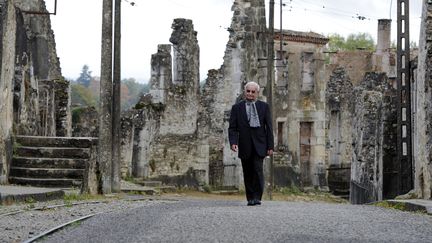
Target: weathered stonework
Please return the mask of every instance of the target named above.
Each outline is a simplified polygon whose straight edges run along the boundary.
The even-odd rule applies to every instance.
[[[160,122],[161,116],[165,106],[159,103],[152,103],[150,96],[143,96],[134,109],[122,114],[121,123],[121,132],[122,136],[121,143],[121,172],[123,177],[130,177],[147,178],[149,175],[149,164],[151,147],[155,137],[159,134]]]
[[[414,147],[413,151],[415,163],[415,176],[414,187],[417,194],[420,198],[428,199],[432,199],[432,119],[432,79],[431,75],[432,59],[432,2],[424,0],[420,35],[418,63],[418,68],[416,80],[417,93],[415,103],[415,112],[414,120],[415,126],[413,130],[414,132]]]
[[[347,193],[351,184],[352,202],[360,203],[394,197],[391,172],[395,164],[396,141],[395,128],[395,91],[393,87],[395,76],[395,53],[390,47],[390,20],[380,20],[378,26],[378,47],[376,52],[363,50],[325,54],[325,45],[329,39],[316,33],[285,30],[275,34],[275,69],[276,77],[273,86],[273,113],[276,150],[274,156],[274,178],[276,186],[288,186],[313,187],[325,190],[329,185],[331,190]],[[235,0],[232,7],[233,16],[223,63],[220,69],[209,70],[203,89],[199,90],[199,50],[195,32],[191,20],[176,19],[172,25],[173,33],[170,40],[173,45],[159,45],[157,53],[152,56],[150,92],[138,105],[137,110],[129,112],[123,119],[122,175],[161,180],[166,183],[196,186],[208,183],[216,188],[243,186],[240,159],[230,150],[227,138],[228,120],[231,106],[242,98],[243,86],[248,81],[257,81],[261,86],[261,99],[266,100],[267,96],[266,63],[267,51],[265,7],[263,0]],[[154,107],[160,107],[156,113]],[[280,51],[280,40],[283,44]]]
[[[389,83],[387,76],[383,73],[366,73],[365,77],[362,83],[354,89],[354,111],[352,137],[352,149],[350,199],[352,203],[357,204],[382,200],[385,186],[390,192],[393,185],[385,177],[385,173],[394,169],[390,168],[394,163],[396,142],[395,129],[396,117],[394,116],[395,110],[394,104],[396,93]]]
[[[352,148],[351,144],[352,140],[352,132],[353,110],[354,104],[352,100],[353,94],[353,86],[350,79],[347,75],[344,68],[338,67],[333,71],[327,84],[326,93],[326,135],[326,146],[327,150],[326,157],[328,174],[327,179],[330,191],[337,194],[349,194],[350,171],[352,152]]]
[[[61,74],[60,65],[56,52],[55,45],[54,34],[51,27],[49,15],[37,15],[28,13],[25,11],[33,11],[46,12],[45,3],[41,0],[34,0],[30,1],[15,1],[15,5],[19,10],[21,16],[17,20],[17,50],[16,48],[17,62],[15,67],[14,88],[14,114],[17,125],[17,133],[23,135],[64,136],[71,136],[71,118],[69,108],[69,82],[64,80]]]
[[[46,12],[44,0],[11,0],[2,5],[2,24],[1,43],[2,63],[1,84],[4,91],[0,97],[0,107],[2,115],[0,131],[4,135],[0,135],[0,150],[7,154],[12,154],[11,142],[12,134],[20,135],[65,136],[71,136],[71,117],[69,109],[69,82],[64,80],[61,74],[60,66],[55,47],[54,35],[51,29],[49,14],[33,14],[29,12]],[[3,183],[7,182],[8,167],[11,157],[7,155],[1,155],[0,164],[1,164],[0,181]]]
[[[97,110],[93,107],[76,107],[72,109],[72,137],[98,137],[98,114]]]
[[[12,137],[13,133],[12,129],[13,123],[13,83],[15,56],[16,30],[16,26],[15,22],[17,17],[14,5],[13,6],[14,1],[8,1],[1,7],[1,22],[0,26],[1,36],[1,46],[0,50],[1,54],[0,85],[0,109],[0,135],[0,184],[4,184],[8,182],[8,178],[11,160],[12,160]]]
[[[165,83],[166,101],[167,105],[161,120],[160,135],[175,134],[183,135],[196,133],[197,129],[198,106],[199,84],[199,48],[196,37],[197,33],[194,31],[192,21],[184,19],[175,19],[172,25],[173,32],[169,41],[173,44],[173,78],[169,83]]]
[[[275,34],[276,68],[276,73],[273,104],[274,129],[276,150],[274,157],[275,171],[275,184],[279,186],[289,186],[326,188],[325,139],[325,97],[326,81],[328,77],[325,64],[323,51],[328,39],[321,35],[311,32],[302,32],[287,30],[283,30],[281,37],[279,32]],[[280,51],[280,40],[284,42]]]
[[[193,29],[192,21],[184,19],[175,19],[172,26],[173,32],[170,40],[172,44],[173,53],[171,57],[171,45],[159,45],[157,54],[152,55],[152,63],[150,87],[151,102],[144,106],[159,106],[164,108],[157,114],[149,115],[149,107],[142,107],[142,112],[145,116],[124,119],[123,122],[126,135],[123,139],[122,151],[122,162],[125,166],[124,173],[138,177],[150,179],[159,179],[166,183],[197,186],[209,183],[209,167],[212,171],[212,186],[233,186],[238,187],[241,182],[241,167],[236,155],[230,151],[226,134],[228,124],[226,119],[233,104],[242,93],[243,85],[248,81],[256,81],[265,86],[265,71],[258,60],[266,56],[265,21],[265,6],[263,0],[255,1],[238,0],[233,3],[234,14],[232,24],[229,29],[230,35],[222,67],[218,70],[210,70],[201,95],[199,84],[199,48],[196,37],[197,33]],[[135,125],[141,118],[142,126]]]

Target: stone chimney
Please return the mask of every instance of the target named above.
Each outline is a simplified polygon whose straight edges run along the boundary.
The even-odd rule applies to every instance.
[[[378,22],[378,26],[377,45],[377,54],[379,54],[383,52],[385,52],[390,48],[391,42],[391,19],[379,19]]]

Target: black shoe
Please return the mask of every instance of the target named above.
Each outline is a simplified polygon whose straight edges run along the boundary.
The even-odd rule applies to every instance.
[[[247,206],[252,206],[256,205],[255,200],[248,200]]]
[[[261,205],[261,200],[255,199],[254,202],[255,200],[255,205]]]

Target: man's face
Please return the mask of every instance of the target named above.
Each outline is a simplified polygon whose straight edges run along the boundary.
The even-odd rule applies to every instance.
[[[256,100],[258,96],[258,92],[255,86],[253,85],[248,85],[245,90],[245,96],[247,100],[252,101]]]

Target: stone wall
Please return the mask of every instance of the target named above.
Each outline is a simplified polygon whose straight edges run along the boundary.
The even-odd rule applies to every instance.
[[[2,111],[1,125],[0,146],[2,153],[0,161],[2,169],[0,177],[3,184],[7,179],[8,165],[12,151],[11,141],[12,133],[23,135],[71,136],[71,117],[69,109],[69,83],[61,75],[60,65],[55,48],[54,34],[51,29],[50,18],[48,14],[32,14],[27,11],[47,12],[43,0],[11,0],[2,5],[2,31],[1,35],[2,41],[1,51],[2,55],[2,63],[1,84],[4,91],[0,97],[0,107]]]
[[[323,49],[328,39],[321,35],[310,32],[300,32],[284,30],[282,36],[283,46],[282,53],[279,48],[280,42],[280,36],[275,43],[276,58],[278,58],[275,64],[276,70],[276,76],[273,103],[274,128],[276,151],[274,158],[275,170],[279,172],[275,174],[275,184],[279,186],[289,186],[326,188],[325,141],[325,126],[326,122],[325,111],[325,96],[326,82],[328,78],[324,58]]]
[[[17,62],[15,67],[14,88],[14,116],[17,128],[16,130],[17,134],[26,135],[59,136],[71,136],[71,117],[69,107],[69,82],[62,77],[59,60],[56,53],[54,35],[51,26],[49,15],[35,14],[28,13],[25,11],[32,11],[47,12],[44,1],[40,0],[32,0],[30,1],[15,1],[15,5],[19,10],[20,16],[17,20],[17,40],[16,48]]]
[[[396,185],[388,185],[384,181],[384,172],[393,164],[395,156],[396,139],[395,132],[396,117],[394,116],[395,110],[394,104],[396,93],[389,83],[387,76],[383,73],[366,73],[365,77],[361,84],[355,88],[353,94],[354,100],[352,140],[351,182],[350,189],[350,199],[351,203],[358,204],[382,200],[383,198],[384,185],[388,186],[387,190]]]
[[[152,56],[151,62],[150,101],[141,107],[143,116],[132,113],[123,120],[125,135],[122,139],[122,161],[126,174],[147,179],[159,179],[166,183],[194,186],[211,183],[215,186],[238,186],[242,183],[240,162],[235,154],[230,151],[226,133],[228,124],[227,120],[231,107],[238,99],[242,93],[243,85],[248,81],[256,81],[264,87],[266,74],[259,59],[266,57],[266,41],[265,37],[266,25],[264,0],[236,0],[233,4],[233,17],[231,26],[228,30],[230,34],[223,64],[219,70],[210,70],[201,95],[199,83],[199,49],[196,30],[194,31],[192,21],[185,19],[175,19],[172,26],[173,32],[170,39],[172,45],[159,45],[157,53]],[[162,108],[158,114],[149,113],[149,107],[157,106]],[[209,168],[213,178],[209,180]],[[140,120],[143,126],[135,125]]]
[[[166,106],[160,103],[152,103],[150,94],[142,97],[135,107],[136,108],[123,113],[121,119],[121,149],[120,153],[121,159],[121,171],[122,177],[126,177],[149,178],[149,164],[152,145],[156,143],[155,139],[159,133],[161,117]]]
[[[352,134],[353,110],[354,104],[352,99],[353,95],[353,85],[344,68],[338,67],[333,71],[327,84],[326,93],[326,144],[327,150],[326,157],[328,174],[327,178],[330,191],[341,194],[349,194],[350,171],[352,154]]]
[[[173,45],[173,65],[172,69],[173,73],[172,80],[165,80],[169,82],[164,84],[166,101],[167,105],[161,120],[160,131],[160,135],[171,134],[194,134],[197,130],[198,107],[199,85],[199,49],[196,30],[194,32],[192,21],[184,19],[175,19],[172,25],[173,30],[170,41]]]
[[[0,184],[4,184],[8,182],[9,169],[12,157],[12,137],[13,133],[12,129],[13,125],[13,83],[15,59],[16,29],[17,25],[16,24],[17,18],[14,5],[14,1],[8,1],[1,6],[1,21],[0,25],[1,37],[1,46],[0,51],[1,55],[0,84],[0,104],[0,130]]]
[[[98,137],[98,131],[99,133],[98,126],[99,128],[98,119],[98,111],[93,107],[76,107],[72,109],[72,137]]]
[[[233,14],[231,25],[228,29],[229,33],[229,39],[226,47],[223,64],[219,70],[217,76],[221,78],[217,83],[214,96],[214,102],[211,106],[213,107],[214,113],[218,118],[213,121],[211,127],[216,132],[215,135],[209,137],[212,154],[209,154],[211,158],[219,158],[221,148],[223,152],[223,179],[222,186],[229,187],[241,187],[243,183],[241,163],[236,154],[230,150],[228,138],[228,120],[232,105],[240,99],[243,93],[244,85],[249,81],[255,81],[261,86],[260,95],[260,99],[266,100],[266,92],[267,76],[265,67],[267,54],[266,21],[265,2],[262,0],[236,0],[233,4],[232,8]]]
[[[356,86],[363,80],[365,72],[370,72],[375,71],[374,68],[373,52],[364,50],[357,50],[355,51],[347,51],[339,52],[335,54],[331,54],[331,64],[334,64],[336,68],[340,66],[345,68],[347,74],[350,78],[354,86]]]
[[[423,0],[423,9],[421,27],[419,49],[420,51],[418,59],[418,73],[416,80],[417,94],[413,97],[416,97],[415,104],[415,114],[414,119],[415,123],[414,132],[414,147],[413,151],[415,163],[415,180],[414,185],[416,192],[420,198],[428,199],[432,199],[432,160],[431,156],[432,148],[432,135],[430,131],[432,131],[432,79],[431,75],[432,59],[432,5],[430,1]]]

